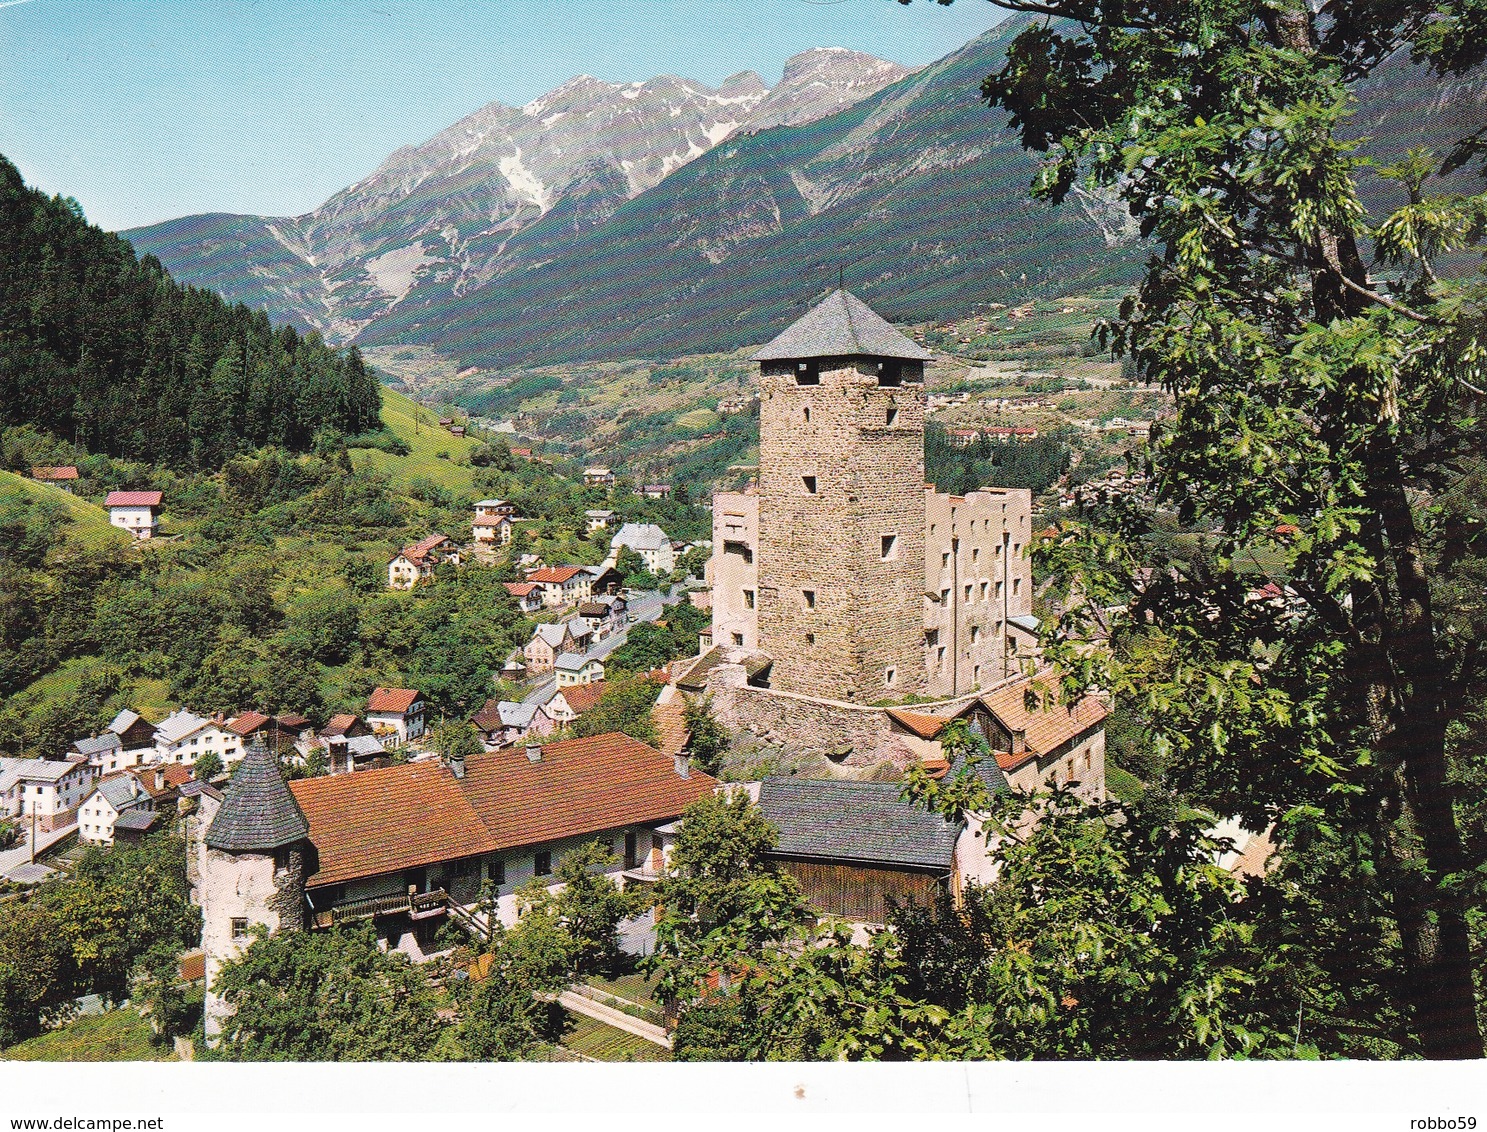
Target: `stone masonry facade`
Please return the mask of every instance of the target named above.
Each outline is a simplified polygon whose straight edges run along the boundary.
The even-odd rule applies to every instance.
[[[763,362],[760,377],[760,473],[758,499],[758,649],[774,659],[771,683],[785,689],[837,700],[865,702],[927,692],[922,652],[923,618],[922,563],[925,555],[922,362],[893,359],[826,357]]]

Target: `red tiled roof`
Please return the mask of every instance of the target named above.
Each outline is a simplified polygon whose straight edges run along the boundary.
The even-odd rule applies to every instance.
[[[404,557],[416,564],[420,564],[427,559],[431,551],[445,543],[451,541],[445,535],[435,533],[416,543],[404,547],[391,558]]]
[[[146,792],[154,798],[179,788],[193,778],[192,768],[187,764],[149,764],[128,768]],[[155,774],[158,770],[163,776],[164,786],[157,788],[155,784]]]
[[[502,584],[507,591],[514,596],[523,597],[530,595],[534,591],[540,588],[540,583],[534,582],[512,583],[508,582]]]
[[[431,761],[294,781],[289,787],[310,825],[310,836],[318,855],[318,871],[306,881],[313,886],[329,885],[487,853],[497,847],[455,779],[443,763]]]
[[[309,725],[310,721],[308,718],[298,713],[291,712],[278,716],[277,720],[283,727],[295,730],[302,729]]]
[[[710,776],[694,771],[687,780],[677,776],[672,759],[643,743],[617,732],[598,736],[551,743],[543,747],[541,761],[532,763],[520,747],[469,758],[462,787],[497,848],[512,848],[605,831],[625,826],[675,819],[692,802],[712,792],[717,784]]]
[[[108,494],[105,500],[105,507],[160,507],[164,495],[159,491],[113,491]]]
[[[1028,752],[1012,755],[998,751],[997,762],[1004,769],[1013,769],[1032,756],[1045,756],[1104,721],[1108,713],[1103,703],[1093,696],[1084,696],[1071,707],[1059,702],[1058,680],[1053,673],[1043,673],[1036,677],[1023,680],[983,695],[979,700],[1011,731],[1024,733]],[[1030,689],[1042,698],[1040,704],[1030,709],[1027,705],[1027,694]]]
[[[79,479],[79,473],[76,466],[38,466],[31,468],[31,475],[33,479],[45,481],[67,481]]]
[[[934,739],[950,720],[945,718],[898,709],[888,709],[887,715],[920,737],[926,739]]]
[[[241,736],[246,736],[256,731],[270,721],[270,716],[254,711],[247,711],[230,720],[225,724],[226,728]]]
[[[368,700],[368,711],[373,712],[398,714],[407,712],[412,705],[420,698],[420,692],[411,689],[377,687],[371,694]]]
[[[523,447],[511,447],[510,451],[512,455],[517,456],[530,458],[532,454],[532,449]]]
[[[320,733],[323,736],[335,736],[342,735],[358,722],[358,717],[352,713],[340,713],[331,717]]]
[[[667,704],[657,704],[652,708],[651,717],[658,735],[657,748],[664,754],[671,756],[679,754],[685,750],[690,739],[690,731],[685,722],[684,708],[675,702]]]
[[[686,780],[676,775],[672,758],[625,735],[612,734],[548,744],[535,764],[518,748],[468,758],[464,779],[456,779],[444,764],[430,761],[292,782],[289,787],[310,825],[310,838],[317,850],[320,868],[306,883],[318,887],[486,853],[676,818],[691,802],[713,791],[717,781],[696,771]]]
[[[534,583],[546,583],[565,584],[577,575],[582,572],[582,567],[572,566],[563,566],[561,567],[544,567],[529,575],[528,580]]]
[[[575,715],[580,715],[596,706],[607,687],[607,682],[602,680],[590,684],[569,686],[561,690],[565,700]]]

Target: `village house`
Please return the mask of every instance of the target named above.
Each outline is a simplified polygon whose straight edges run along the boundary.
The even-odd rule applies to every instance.
[[[252,939],[255,925],[274,931],[310,930],[369,920],[380,939],[415,958],[424,958],[440,926],[452,919],[474,925],[482,885],[489,883],[497,899],[497,916],[508,925],[516,922],[516,890],[534,878],[550,877],[565,853],[597,839],[611,847],[619,860],[607,874],[617,885],[652,881],[664,870],[679,818],[689,804],[716,789],[715,780],[621,733],[475,755],[467,760],[414,762],[348,775],[297,780],[287,786],[267,750],[252,748],[218,804],[205,797],[190,849],[202,911],[207,993],[205,1010],[207,1041],[216,1041],[229,1011],[213,991],[223,963],[238,956]]]
[[[377,687],[369,696],[366,720],[378,737],[391,737],[395,746],[421,738],[425,730],[425,701],[418,691],[411,689]]]
[[[585,579],[581,586],[581,593],[578,600],[582,602],[617,596],[623,591],[624,577],[615,566],[612,559],[598,565],[583,567]]]
[[[593,641],[604,640],[614,632],[624,627],[628,620],[628,604],[622,596],[596,598],[580,605],[574,620],[584,625],[592,636]]]
[[[0,758],[0,816],[30,821],[33,817],[38,831],[49,832],[69,826],[75,821],[77,809],[90,791],[95,776],[84,756],[74,755],[61,760]]]
[[[568,686],[590,684],[604,678],[604,665],[598,658],[572,653],[564,653],[558,657],[554,663],[554,670],[557,687],[561,689]]]
[[[438,566],[445,563],[460,564],[459,548],[447,536],[435,533],[416,543],[406,546],[388,560],[388,587],[396,589],[411,589],[421,582],[431,581]]]
[[[662,500],[671,498],[672,488],[670,484],[644,484],[638,490],[637,494],[646,499]]]
[[[621,548],[627,548],[639,554],[650,572],[662,576],[669,575],[675,568],[674,550],[670,538],[662,528],[655,524],[625,523],[611,540],[611,551],[616,560]]]
[[[529,673],[537,674],[551,670],[559,656],[565,653],[586,651],[590,637],[586,623],[575,617],[566,622],[537,624],[534,628],[533,634],[523,651]]]
[[[118,735],[106,730],[102,735],[74,740],[71,752],[85,758],[96,777],[114,773],[139,760],[137,756],[131,759],[123,750],[122,743]]]
[[[514,505],[504,500],[490,499],[475,503],[475,514],[472,524],[472,538],[477,544],[505,546],[510,543],[515,530]]]
[[[566,727],[584,713],[596,705],[606,689],[607,684],[603,679],[586,684],[574,684],[560,687],[546,705],[546,711],[557,726]]]
[[[349,773],[387,764],[389,758],[384,745],[369,723],[352,713],[340,713],[333,716],[317,734],[306,733],[294,747],[298,762],[303,764],[317,751],[323,753],[327,772],[332,774]]]
[[[584,512],[588,532],[607,530],[614,516],[613,510],[597,509],[589,509]]]
[[[500,584],[506,587],[506,592],[516,598],[516,607],[523,613],[535,613],[543,607],[543,582],[504,582]]]
[[[244,748],[241,737],[222,720],[207,718],[183,709],[167,716],[155,729],[153,761],[192,765],[200,758],[209,753],[214,754],[226,765],[239,759]]]
[[[584,591],[591,586],[592,579],[581,566],[541,567],[527,575],[527,581],[541,586],[543,591],[543,604],[548,607],[555,608],[587,599],[588,593]]]
[[[150,800],[155,809],[160,810],[174,805],[184,785],[194,780],[191,767],[179,764],[149,764],[129,768],[126,773],[135,779],[139,787]]]
[[[110,723],[107,730],[120,737],[121,751],[128,762],[124,765],[132,765],[154,754],[156,725],[131,709],[122,709]]]
[[[309,721],[296,714],[275,717],[255,711],[248,711],[226,721],[224,728],[238,737],[238,750],[244,750],[257,737],[272,751],[281,754],[293,749],[309,729]]]
[[[615,475],[609,467],[592,466],[584,469],[583,476],[585,486],[609,486],[615,483]]]
[[[518,609],[523,613],[530,614],[540,611],[544,604],[544,586],[540,583],[528,581],[517,583],[508,582],[503,584],[504,588],[516,599]]]
[[[149,795],[142,789],[133,775],[119,774],[100,781],[80,806],[78,816],[78,838],[83,843],[110,847],[114,842],[115,824],[122,814],[137,808],[151,810]]]
[[[471,722],[488,751],[512,745],[529,737],[545,737],[555,731],[556,724],[545,705],[490,699],[472,718]]]
[[[150,539],[157,533],[159,513],[162,505],[163,495],[161,491],[113,491],[107,495],[104,506],[110,511],[110,524],[129,531],[137,539]]]
[[[69,494],[73,494],[74,486],[79,477],[78,467],[74,466],[40,466],[31,468],[31,478],[36,481],[54,486]]]

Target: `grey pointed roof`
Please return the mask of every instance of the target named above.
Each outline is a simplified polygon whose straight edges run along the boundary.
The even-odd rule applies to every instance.
[[[950,871],[956,845],[963,826],[900,799],[900,783],[772,777],[762,780],[758,802],[761,813],[780,833],[775,853],[780,856],[821,858],[865,865],[882,865]]]
[[[927,351],[907,338],[855,296],[844,290],[836,290],[755,354],[752,360],[759,361],[836,356],[861,356],[884,357],[924,361],[932,357]]]
[[[267,851],[304,839],[309,835],[309,824],[286,784],[273,757],[260,742],[255,742],[244,755],[228,785],[221,805],[206,833],[206,846],[229,852]]]

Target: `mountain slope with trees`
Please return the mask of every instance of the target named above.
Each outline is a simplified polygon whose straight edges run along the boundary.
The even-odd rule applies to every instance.
[[[379,383],[354,350],[343,355],[289,328],[273,328],[264,314],[228,304],[210,292],[176,285],[153,257],[137,258],[128,243],[87,223],[75,202],[26,188],[15,166],[0,156],[0,426],[35,424],[87,451],[178,468],[215,468],[236,452],[270,444],[293,450],[307,450],[318,430],[333,429],[352,435],[379,428]]]

